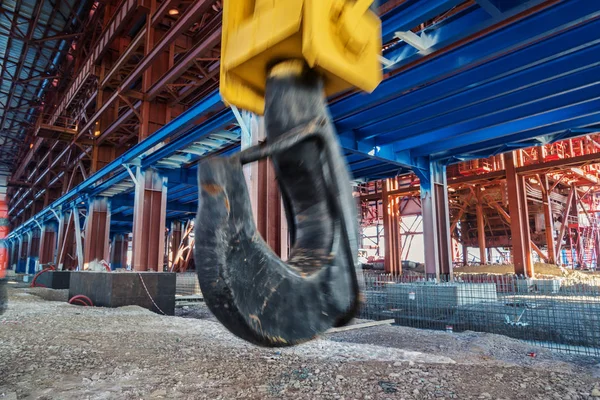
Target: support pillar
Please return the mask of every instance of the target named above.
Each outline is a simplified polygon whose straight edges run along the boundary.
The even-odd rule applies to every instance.
[[[481,186],[477,186],[476,189],[477,199],[476,208],[477,226],[478,242],[480,257],[480,264],[484,266],[487,262],[486,251],[485,228],[485,224],[483,207],[482,190]]]
[[[439,280],[441,276],[445,279],[452,279],[453,275],[452,262],[452,253],[450,235],[450,225],[448,195],[445,165],[438,162],[428,162],[429,168],[425,169],[416,169],[415,173],[419,176],[421,189],[420,193],[423,218],[423,228],[425,255],[425,271],[430,276],[434,276]]]
[[[551,264],[557,264],[556,259],[556,250],[554,230],[554,220],[551,202],[550,201],[550,191],[551,187],[546,174],[540,176],[541,180],[543,207],[547,248],[548,262]]]
[[[75,230],[74,225],[74,217],[72,211],[69,211],[62,215],[63,227],[59,231],[59,238],[57,254],[57,260],[56,262],[58,270],[67,270],[76,266],[76,258],[72,256],[75,254],[74,247],[75,236],[74,235]]]
[[[462,220],[460,224],[461,233],[462,247],[463,262],[463,266],[467,266],[469,260],[468,247],[466,244],[466,242],[468,238],[468,228],[467,224],[465,220]]]
[[[524,177],[517,175],[516,168],[521,162],[521,155],[520,151],[515,151],[504,154],[507,184],[512,243],[512,249],[515,274],[530,277],[534,276],[533,264],[531,254],[530,231],[529,225],[525,182]]]
[[[11,250],[9,260],[10,264],[9,265],[9,269],[13,269],[16,273],[17,271],[19,259],[20,252],[19,254],[20,239],[16,239],[15,241],[14,238],[11,242]]]
[[[170,243],[169,260],[168,264],[170,269],[172,268],[180,246],[182,238],[182,221],[172,221],[170,231]]]
[[[110,203],[106,197],[92,199],[89,203],[85,227],[85,239],[83,249],[83,270],[93,270],[104,271],[105,267],[102,264],[102,260],[106,263],[109,258],[109,244],[110,222]]]
[[[116,234],[113,238],[111,248],[110,257],[110,261],[111,269],[114,270],[122,268],[122,269],[126,269],[127,265],[127,259],[128,239],[127,235],[121,234]]]
[[[43,226],[40,239],[39,260],[40,265],[54,264],[55,258],[56,242],[57,232],[56,225],[52,223]]]
[[[39,259],[40,237],[40,232],[38,229],[28,232],[27,260],[26,263],[27,267],[27,273],[34,274],[38,269]]]
[[[244,172],[252,206],[253,213],[257,229],[263,238],[275,253],[284,259],[287,258],[289,249],[287,221],[273,167],[270,160],[264,159],[255,163],[244,165]],[[243,118],[247,129],[242,134],[242,149],[264,142],[266,136],[263,118],[245,112]]]
[[[398,202],[400,198],[397,196],[389,196],[389,191],[397,189],[397,182],[393,179],[386,179],[382,181],[382,203],[384,231],[384,266],[385,272],[398,275],[402,274],[400,225],[399,206]]]
[[[27,241],[24,233],[19,236],[18,254],[18,258],[16,271],[19,273],[27,273],[26,267],[27,259]]]
[[[60,254],[61,246],[64,240],[65,230],[66,227],[64,214],[61,213],[56,215],[57,221],[57,229],[56,234],[55,249],[54,258],[52,262],[56,267],[59,271],[59,263],[58,265]]]
[[[136,271],[163,271],[164,257],[164,246],[166,223],[167,178],[160,175],[156,170],[150,169],[143,171],[139,167],[135,176],[137,181],[135,191],[133,227],[133,254],[132,269]]]

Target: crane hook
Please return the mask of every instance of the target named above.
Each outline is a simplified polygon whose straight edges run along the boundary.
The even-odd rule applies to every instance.
[[[353,318],[359,307],[359,280],[357,275],[358,229],[355,202],[352,195],[349,174],[325,102],[321,78],[301,60],[283,61],[271,68],[266,88],[265,109],[266,144],[252,147],[228,158],[211,158],[201,163],[198,168],[199,203],[195,229],[196,244],[195,253],[196,267],[200,284],[206,303],[215,316],[234,334],[254,344],[271,347],[295,345],[314,338],[329,328],[346,324]],[[288,261],[284,262],[271,250],[257,231],[241,165],[271,156],[285,208],[292,244]]]

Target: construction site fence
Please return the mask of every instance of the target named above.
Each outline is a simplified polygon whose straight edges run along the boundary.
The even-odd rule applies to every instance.
[[[469,331],[493,333],[527,341],[543,347],[573,353],[600,357],[600,279],[594,276],[578,280],[558,278],[531,279],[523,276],[507,275],[480,275],[464,274],[450,278],[437,279],[413,275],[394,275],[364,271],[364,300],[360,312],[360,318],[375,320],[394,319],[394,324],[423,329],[444,330],[450,333]]]

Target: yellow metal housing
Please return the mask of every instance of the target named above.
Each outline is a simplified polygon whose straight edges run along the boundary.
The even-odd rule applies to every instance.
[[[369,92],[373,91],[383,78],[379,58],[381,47],[380,19],[368,9],[373,0],[224,0],[220,89],[223,101],[261,115],[264,111],[264,91],[269,67],[279,61],[289,59],[303,59],[322,74],[324,80],[326,96],[354,87]]]

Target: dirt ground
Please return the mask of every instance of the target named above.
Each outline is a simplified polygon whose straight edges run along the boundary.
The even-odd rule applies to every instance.
[[[176,317],[161,316],[137,307],[110,309],[73,306],[64,302],[67,293],[40,288],[32,289],[11,288],[9,310],[0,319],[0,399],[234,399],[238,398],[365,399],[590,399],[600,396],[600,360],[552,352],[515,340],[491,334],[434,332],[394,326],[382,326],[331,334],[321,339],[295,348],[281,349],[256,348],[230,335],[202,305],[178,309]],[[526,354],[532,351],[538,354],[534,359]]]
[[[569,280],[578,280],[597,279],[600,275],[596,272],[589,271],[581,272],[583,271],[569,269],[552,264],[540,263],[539,262],[534,264],[534,269],[536,277],[557,278],[563,278]],[[514,265],[510,264],[493,264],[491,265],[475,265],[459,267],[455,268],[454,271],[457,275],[464,274],[481,274],[504,275],[510,275],[514,274]]]

